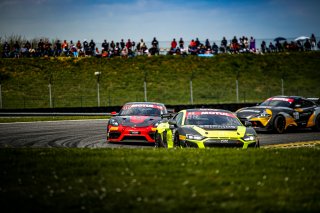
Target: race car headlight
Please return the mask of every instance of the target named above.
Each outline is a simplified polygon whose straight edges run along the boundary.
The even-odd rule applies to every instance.
[[[252,135],[248,135],[244,136],[243,140],[244,138],[244,141],[255,141],[256,140],[256,136]]]
[[[154,127],[158,127],[158,126],[160,123],[160,121],[156,122],[153,126]]]
[[[195,140],[202,140],[206,137],[199,135],[198,135],[186,134],[186,139]]]
[[[119,126],[119,123],[114,119],[110,119],[109,124],[112,126]]]
[[[259,117],[267,117],[268,118],[272,116],[272,114],[271,110],[267,109],[268,110],[265,110],[261,113],[260,113]]]

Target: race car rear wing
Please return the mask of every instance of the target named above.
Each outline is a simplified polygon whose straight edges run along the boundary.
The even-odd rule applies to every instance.
[[[312,101],[316,104],[320,106],[320,98],[307,98],[307,99]]]

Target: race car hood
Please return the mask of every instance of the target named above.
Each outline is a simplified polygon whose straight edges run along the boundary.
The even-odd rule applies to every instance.
[[[160,117],[150,116],[119,116],[114,118],[120,125],[124,126],[128,126],[143,127],[149,126],[153,125],[161,119]]]
[[[200,126],[193,126],[189,125],[191,126],[185,126],[188,128],[193,130],[190,130],[190,134],[194,134],[197,133],[201,135],[206,137],[219,138],[237,138],[242,137],[245,135],[246,131],[246,127],[244,126],[221,126],[213,125],[215,126],[210,125]],[[188,133],[188,131],[185,132]]]
[[[270,109],[272,111],[284,111],[289,110],[291,109],[286,107],[282,107],[264,106],[254,106],[256,107],[251,107],[243,108],[237,111],[236,114],[238,118],[247,118],[257,117],[267,109]]]

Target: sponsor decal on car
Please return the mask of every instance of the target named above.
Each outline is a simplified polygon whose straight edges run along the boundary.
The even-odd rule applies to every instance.
[[[198,127],[205,129],[237,129],[237,126],[225,125],[198,125]]]
[[[159,105],[149,104],[133,104],[129,105],[130,104],[123,106],[123,109],[127,110],[125,109],[136,108],[150,108],[163,109],[163,107]]]
[[[235,118],[236,116],[234,114],[230,113],[223,112],[209,111],[199,111],[195,112],[188,112],[186,113],[187,117],[195,115],[217,115],[226,116],[233,117]]]
[[[269,98],[268,101],[273,100],[279,101],[283,101],[291,103],[295,102],[294,101],[294,99],[290,98],[275,97],[271,98]]]

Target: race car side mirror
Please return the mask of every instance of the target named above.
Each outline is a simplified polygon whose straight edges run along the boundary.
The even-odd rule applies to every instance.
[[[244,125],[247,127],[251,127],[252,125],[253,124],[249,121],[245,121]]]
[[[172,129],[173,129],[177,127],[177,125],[176,121],[172,120],[171,120],[167,123],[169,123],[169,128]]]
[[[162,114],[161,117],[162,119],[166,118],[169,119],[173,117],[174,116],[170,113],[166,114]]]

